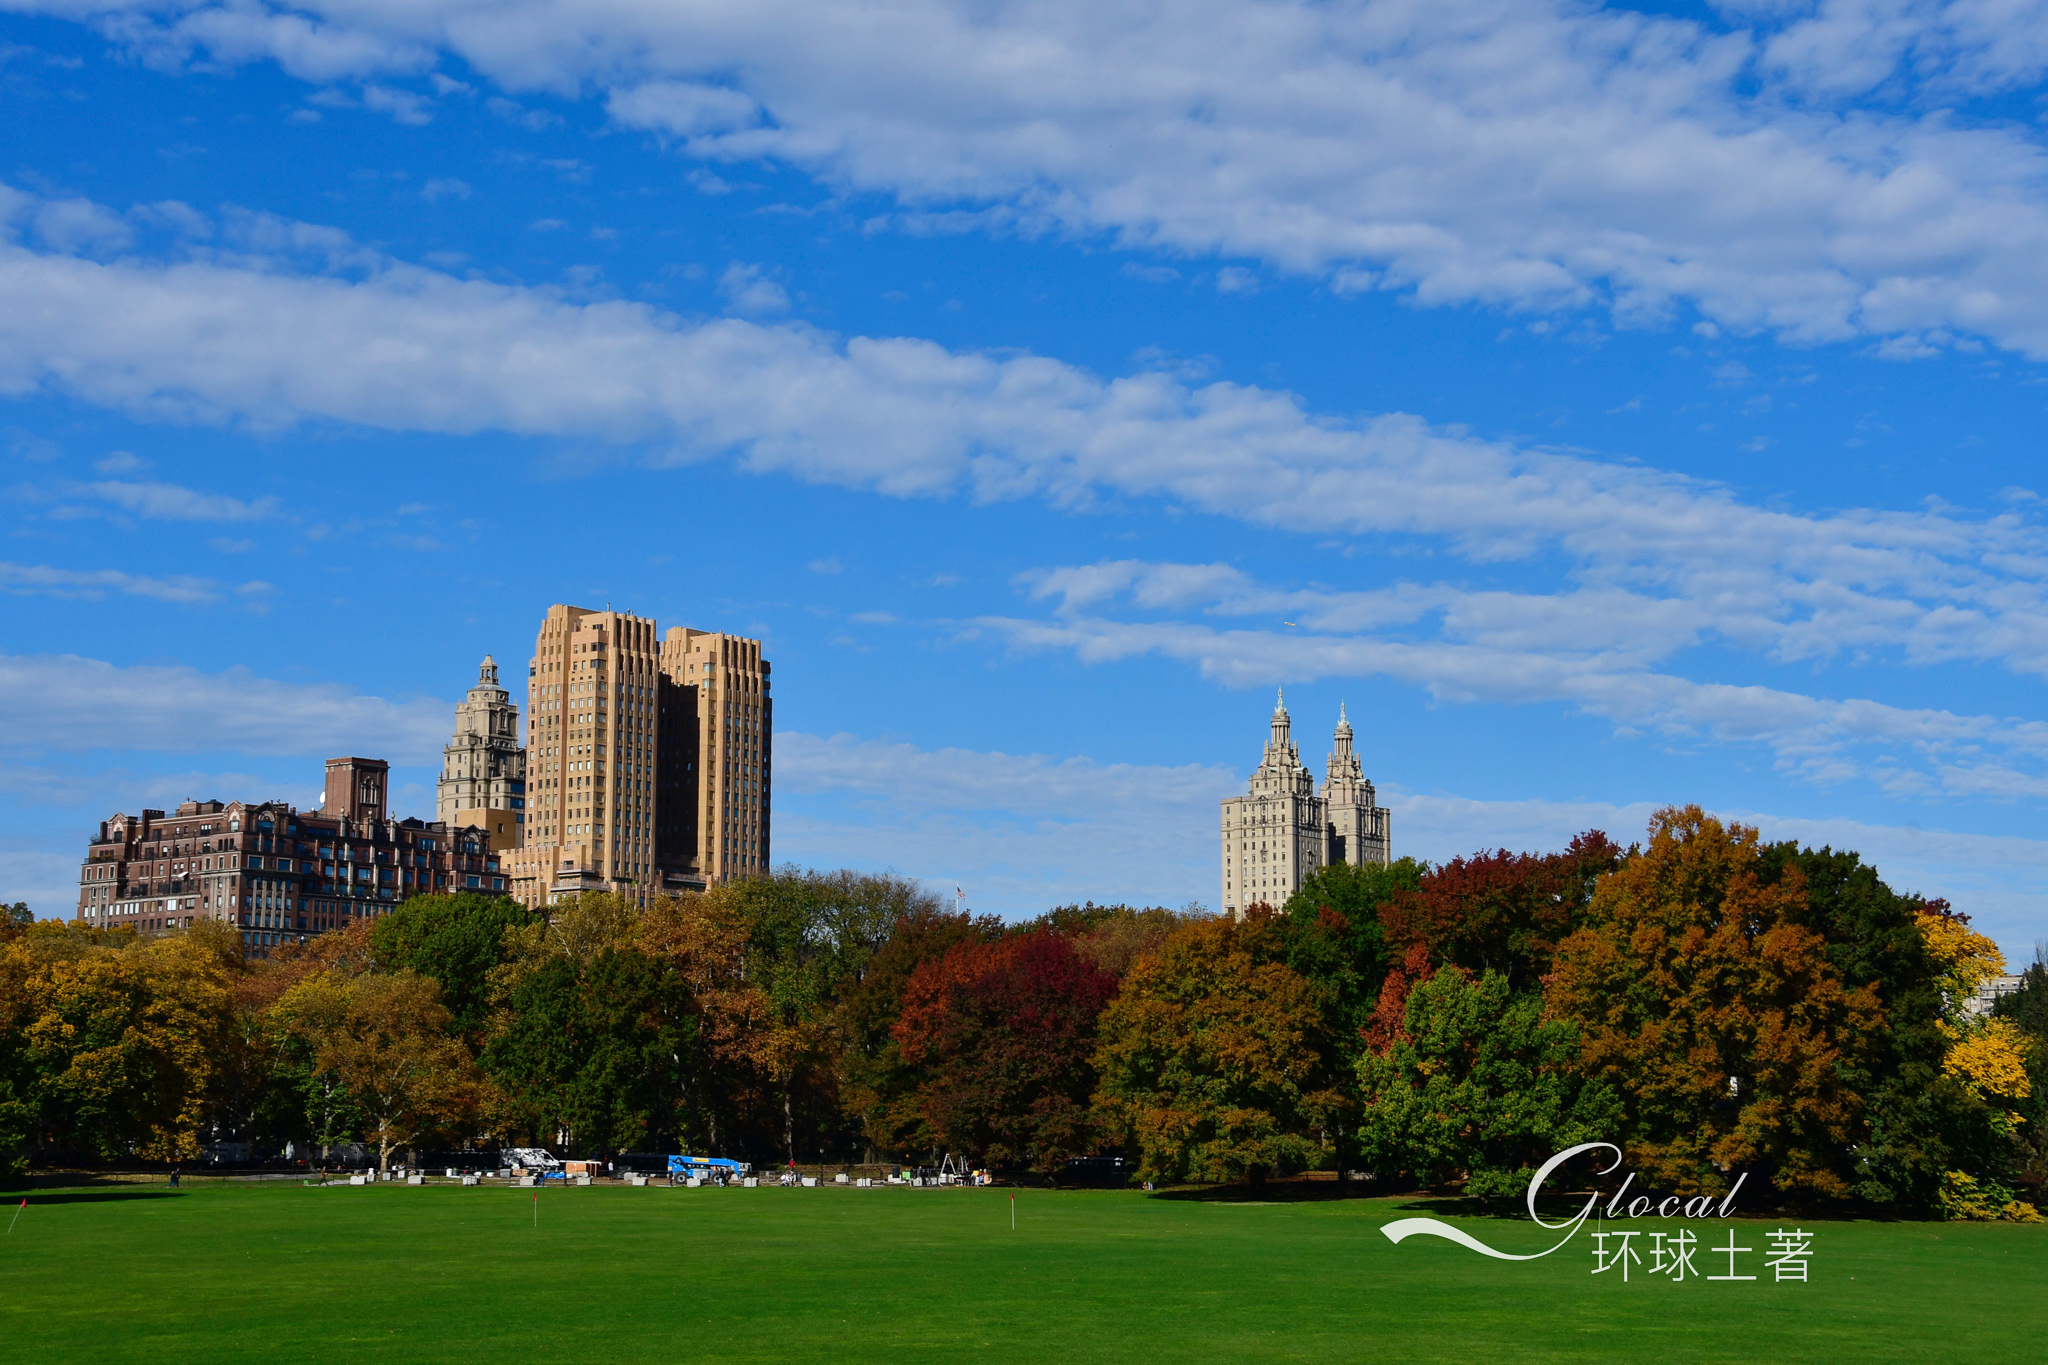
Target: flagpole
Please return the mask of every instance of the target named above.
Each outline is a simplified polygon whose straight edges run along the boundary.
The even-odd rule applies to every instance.
[[[1011,1227],[1014,1232],[1015,1228],[1015,1195],[1013,1191],[1009,1197],[1011,1217]]]
[[[25,1210],[28,1201],[25,1195],[19,1205],[13,1218],[10,1222],[8,1232],[10,1235],[16,1222],[17,1222],[21,1211]]]

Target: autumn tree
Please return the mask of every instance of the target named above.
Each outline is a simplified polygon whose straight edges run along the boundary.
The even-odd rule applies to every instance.
[[[1557,947],[1549,994],[1551,1012],[1578,1025],[1584,1069],[1622,1094],[1629,1156],[1646,1180],[1678,1190],[1720,1188],[1725,1170],[1752,1170],[1782,1190],[1836,1196],[1849,1192],[1842,1159],[1861,1124],[1863,1101],[1843,1080],[1878,1024],[1878,1001],[1869,986],[1847,988],[1830,962],[1822,936],[1802,925],[1804,884],[1795,867],[1770,881],[1755,830],[1710,818],[1696,806],[1661,811],[1651,820],[1649,845],[1598,882],[1581,926]]]
[[[52,920],[27,927],[0,946],[0,1098],[17,1165],[24,1146],[51,1152],[172,1161],[197,1157],[214,1095],[218,1060],[228,1048],[232,1029],[230,985],[240,959],[221,926],[209,924],[191,931],[141,941],[131,930],[102,930]]]
[[[1084,959],[1067,936],[1039,928],[991,942],[964,941],[914,971],[903,991],[901,1014],[894,1031],[906,1061],[926,1072],[916,1097],[931,1132],[949,1151],[1048,1173],[1094,1148],[1089,1106],[1095,1078],[1090,1056],[1097,1020],[1116,987],[1116,980]]]
[[[1576,836],[1565,852],[1554,854],[1511,853],[1503,849],[1457,858],[1427,870],[1412,887],[1391,895],[1380,912],[1391,959],[1403,959],[1417,944],[1425,946],[1431,968],[1451,963],[1475,974],[1493,971],[1505,977],[1511,991],[1530,991],[1549,970],[1555,946],[1573,930],[1591,899],[1598,878],[1619,866],[1622,853],[1597,829]]]
[[[699,1012],[695,1045],[687,1058],[686,1131],[714,1151],[763,1155],[772,1150],[788,1161],[828,1146],[841,1150],[862,1139],[861,1092],[844,1091],[849,1021],[841,1007],[863,995],[870,968],[898,922],[937,905],[914,881],[889,875],[809,872],[787,868],[703,894],[658,902],[643,915],[637,936],[648,952],[673,960],[688,982]]]
[[[1445,965],[1406,995],[1402,1029],[1383,1049],[1364,1053],[1356,1063],[1362,1095],[1360,1153],[1372,1167],[1386,1173],[1404,1172],[1425,1185],[1464,1178],[1466,1194],[1488,1197],[1520,1195],[1537,1166],[1556,1152],[1585,1141],[1610,1140],[1619,1129],[1620,1099],[1608,1084],[1579,1075],[1579,1029],[1567,1020],[1547,1019],[1539,992],[1511,990],[1506,975],[1489,971],[1478,977],[1455,965]]]
[[[872,1161],[877,1152],[901,1156],[930,1150],[939,1140],[927,1124],[918,1090],[927,1073],[924,1065],[907,1060],[896,1032],[907,984],[924,964],[935,961],[960,945],[993,942],[1004,934],[1002,923],[994,917],[944,911],[935,897],[927,896],[911,903],[898,917],[885,941],[842,995],[838,1009],[842,1108],[856,1126]]]
[[[1325,995],[1278,959],[1282,936],[1270,912],[1198,922],[1173,934],[1155,954],[1138,959],[1100,1021],[1095,1062],[1100,1079],[1096,1106],[1107,1135],[1137,1156],[1140,1175],[1155,1180],[1226,1180],[1252,1172],[1301,1170],[1323,1159],[1328,1126],[1344,1102],[1334,1082]]]
[[[1120,980],[1139,957],[1156,950],[1169,936],[1187,924],[1209,916],[1198,905],[1176,910],[1161,906],[1137,907],[1120,903],[1101,905],[1091,902],[1058,906],[1032,921],[1031,925],[1068,938],[1080,955],[1098,969]]]
[[[449,1035],[450,1015],[440,1001],[437,983],[410,970],[349,976],[323,971],[310,975],[286,991],[271,1009],[279,1025],[305,1041],[311,1051],[313,1069],[343,1087],[364,1117],[365,1137],[378,1147],[380,1169],[388,1169],[392,1152],[457,1125],[478,1110],[484,1083],[466,1047]]]
[[[907,879],[842,872],[825,874],[788,868],[711,892],[725,903],[724,911],[742,930],[741,969],[752,990],[747,1006],[756,1012],[742,1032],[749,1064],[764,1081],[779,1112],[782,1155],[793,1163],[799,1154],[798,1133],[803,1131],[806,1148],[849,1139],[839,1093],[837,1008],[842,996],[858,988],[870,961],[886,941],[895,923],[923,892]]]
[[[370,940],[377,920],[355,919],[340,930],[274,948],[267,957],[245,963],[233,983],[234,1035],[231,1046],[219,1057],[216,1121],[229,1134],[272,1146],[304,1142],[319,1148],[351,1140],[364,1129],[364,1118],[338,1077],[315,1067],[312,1043],[287,1027],[272,1009],[287,992],[310,976],[325,972],[347,978],[376,969]]]

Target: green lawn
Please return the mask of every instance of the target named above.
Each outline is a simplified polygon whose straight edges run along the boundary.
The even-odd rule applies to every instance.
[[[12,1234],[0,1234],[0,1358],[8,1361],[317,1362],[957,1361],[1465,1361],[2022,1362],[2048,1360],[2048,1226],[1817,1223],[1811,1283],[1707,1283],[1595,1277],[1585,1236],[1548,1260],[1502,1264],[1428,1237],[1393,1246],[1377,1230],[1390,1219],[1429,1211],[1397,1200],[1278,1204],[1181,1201],[1129,1193],[1019,1192],[1013,1233],[1006,1190],[697,1190],[602,1188],[543,1191],[536,1230],[527,1190],[208,1184],[177,1193],[135,1186],[36,1192]],[[1547,1245],[1521,1222],[1473,1219],[1460,1225],[1503,1250]],[[1777,1220],[1732,1224],[1753,1247]]]

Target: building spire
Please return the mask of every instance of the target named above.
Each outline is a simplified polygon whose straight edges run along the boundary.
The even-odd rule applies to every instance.
[[[1267,761],[1285,767],[1291,767],[1293,760],[1293,748],[1291,740],[1291,720],[1284,703],[1284,689],[1280,689],[1271,721],[1271,733]]]
[[[498,679],[494,657],[488,653],[480,666],[479,677],[479,685],[497,685]]]

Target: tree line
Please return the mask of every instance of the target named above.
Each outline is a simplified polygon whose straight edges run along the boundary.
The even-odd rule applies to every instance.
[[[2037,962],[1988,1018],[1963,1007],[2003,958],[1944,902],[1893,891],[1854,853],[1777,844],[1690,807],[1660,811],[1643,842],[1625,849],[1591,831],[1557,854],[1484,853],[1438,865],[1323,868],[1284,903],[1232,917],[1086,903],[1015,924],[953,910],[906,878],[793,869],[646,906],[589,893],[534,914],[505,898],[419,895],[386,916],[247,962],[225,925],[149,939],[72,923],[0,921],[0,1161],[193,1160],[207,1141],[230,1137],[273,1149],[367,1142],[381,1158],[429,1146],[544,1145],[573,1156],[671,1150],[773,1163],[833,1160],[928,1162],[940,1155],[1051,1175],[1076,1156],[1115,1152],[1154,1182],[1220,1181],[1321,1169],[1371,1173],[1384,1187],[1437,1186],[1484,1197],[1516,1196],[1545,1157],[1580,1141],[1617,1141],[1647,1183],[1678,1192],[1722,1191],[1736,1170],[1790,1198],[1977,1217],[2036,1217],[2019,1195],[2048,1173],[2048,968]]]

